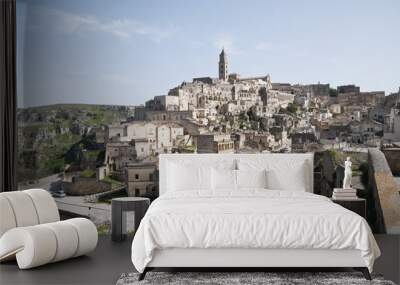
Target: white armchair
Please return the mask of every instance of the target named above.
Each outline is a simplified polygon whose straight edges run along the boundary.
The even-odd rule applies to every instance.
[[[95,249],[98,239],[96,226],[89,220],[84,218],[77,218],[61,221],[55,201],[47,191],[40,189],[31,189],[31,190],[8,192],[0,193],[0,262],[16,258],[18,265],[20,269],[26,269],[83,255]]]

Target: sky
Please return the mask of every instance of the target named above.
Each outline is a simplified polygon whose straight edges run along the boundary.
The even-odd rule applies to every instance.
[[[348,0],[325,1],[321,0],[242,1],[228,0],[83,0],[17,0],[17,84],[19,107],[26,107],[62,103],[77,103],[139,105],[157,95],[167,94],[168,90],[195,77],[207,76],[218,77],[218,54],[224,46],[229,62],[228,70],[244,77],[270,74],[272,82],[307,83],[330,83],[333,87],[344,84],[357,84],[363,91],[384,90],[387,94],[400,90],[400,1]]]

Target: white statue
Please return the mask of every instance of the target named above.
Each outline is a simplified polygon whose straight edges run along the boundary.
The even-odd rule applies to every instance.
[[[351,189],[352,171],[352,163],[349,156],[347,158],[344,164],[345,164],[344,176],[343,185],[343,189]]]

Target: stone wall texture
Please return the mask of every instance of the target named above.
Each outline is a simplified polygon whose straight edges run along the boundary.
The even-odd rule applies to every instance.
[[[92,178],[79,178],[79,180],[75,182],[63,182],[62,186],[64,191],[69,195],[73,195],[78,196],[87,195],[105,192],[111,190],[111,184],[99,181],[96,180],[98,179]]]
[[[400,233],[400,199],[399,190],[385,156],[379,149],[370,148],[368,152],[369,174],[369,184],[375,204],[376,213],[375,226],[375,230],[381,233],[398,234]]]

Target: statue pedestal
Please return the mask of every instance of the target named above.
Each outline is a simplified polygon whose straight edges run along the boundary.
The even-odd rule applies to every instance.
[[[338,188],[334,188],[333,194],[332,195],[332,199],[339,200],[348,200],[357,199],[357,190],[352,188],[348,189]]]

